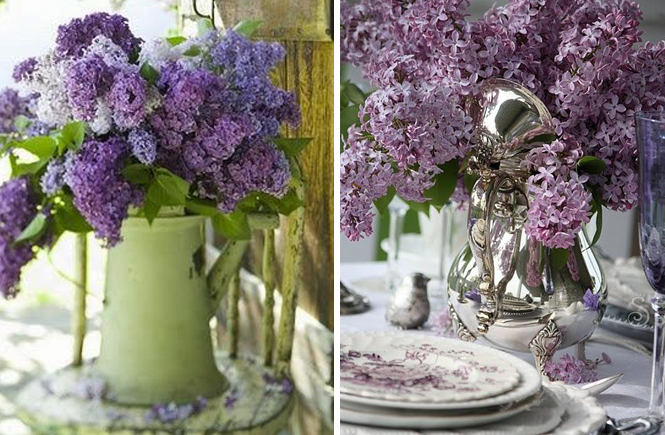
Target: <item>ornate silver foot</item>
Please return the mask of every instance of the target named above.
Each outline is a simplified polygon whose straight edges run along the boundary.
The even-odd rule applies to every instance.
[[[529,344],[529,348],[534,356],[535,358],[536,365],[541,374],[545,376],[545,363],[550,360],[560,345],[562,340],[562,335],[560,331],[553,320],[549,320],[543,329],[539,331]]]
[[[449,311],[453,326],[459,339],[468,342],[472,342],[476,340],[476,338],[464,324],[463,324],[458,315],[453,307],[452,303],[449,301],[448,303],[449,307]]]

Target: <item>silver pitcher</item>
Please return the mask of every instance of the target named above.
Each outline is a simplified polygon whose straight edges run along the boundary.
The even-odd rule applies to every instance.
[[[607,291],[603,273],[584,231],[579,233],[573,247],[569,248],[568,261],[563,265],[553,262],[550,250],[529,239],[524,230],[529,203],[527,188],[528,170],[522,165],[526,154],[534,147],[554,138],[554,130],[551,115],[541,101],[527,89],[511,81],[498,79],[485,81],[479,97],[468,102],[467,111],[474,120],[479,142],[477,150],[469,161],[469,170],[480,175],[471,194],[468,218],[468,243],[453,262],[448,279],[449,309],[458,337],[471,342],[481,335],[494,344],[512,350],[531,351],[542,374],[546,363],[558,349],[577,344],[580,358],[584,358],[584,343],[591,335],[601,319],[606,305]]]

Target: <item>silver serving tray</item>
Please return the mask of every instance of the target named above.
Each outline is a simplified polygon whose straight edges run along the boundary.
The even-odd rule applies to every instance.
[[[624,308],[610,304],[608,305],[600,325],[604,329],[611,331],[626,337],[638,340],[648,347],[652,347],[653,335],[654,327],[651,319],[639,321],[634,320],[634,312]]]

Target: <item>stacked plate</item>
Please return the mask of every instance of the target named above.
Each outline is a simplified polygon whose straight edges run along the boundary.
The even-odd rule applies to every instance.
[[[540,375],[534,367],[518,358],[491,348],[450,339],[404,333],[343,333],[341,339],[340,360],[341,421],[352,424],[388,428],[431,429],[472,427],[499,422],[514,416],[533,421],[535,433],[545,433],[558,426],[562,421],[567,405],[551,388],[544,388]]]

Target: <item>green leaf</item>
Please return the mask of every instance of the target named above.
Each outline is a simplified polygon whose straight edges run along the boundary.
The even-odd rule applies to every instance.
[[[241,20],[233,29],[235,32],[241,34],[247,38],[251,38],[261,26],[262,26],[263,22],[259,20]]]
[[[66,150],[70,150],[75,152],[79,150],[85,138],[86,128],[86,122],[73,122],[65,125],[57,135],[59,151],[63,152]]]
[[[467,263],[472,259],[473,255],[473,253],[469,245],[466,245],[464,253],[463,260],[466,264]]]
[[[577,163],[577,168],[589,174],[598,174],[602,173],[606,166],[605,162],[603,160],[593,156],[583,156]]]
[[[170,37],[166,38],[166,39],[171,46],[176,46],[181,44],[187,41],[187,38],[182,36],[173,36],[175,37]]]
[[[564,248],[555,248],[550,250],[550,264],[554,270],[561,270],[566,264],[568,260],[569,254],[568,249]]]
[[[304,204],[303,200],[299,197],[294,189],[290,189],[283,197],[277,200],[277,206],[275,211],[285,216],[287,216],[297,209],[303,206]],[[271,198],[276,199],[270,195],[264,194],[266,196]]]
[[[273,139],[273,142],[289,157],[294,157],[300,153],[314,138],[280,138],[282,137]]]
[[[212,218],[213,227],[217,233],[229,239],[242,240],[247,240],[251,238],[251,231],[246,214],[242,210],[237,210],[229,214],[223,214],[219,213]]]
[[[74,205],[72,199],[68,196],[62,196],[63,203],[56,208],[55,216],[54,216],[56,224],[64,230],[76,233],[86,233],[92,231],[92,228]]]
[[[454,191],[457,183],[458,169],[459,164],[457,160],[453,159],[441,166],[442,172],[436,175],[434,179],[435,185],[425,191],[425,196],[430,199],[430,204],[439,208],[448,203],[450,198]]]
[[[152,181],[153,177],[153,171],[151,167],[146,165],[136,163],[138,164],[131,164],[126,167],[122,169],[121,173],[125,178],[128,181],[133,184],[143,185],[148,184]]]
[[[592,204],[592,210],[596,215],[596,230],[593,238],[589,247],[593,247],[599,240],[601,236],[603,223],[602,196],[600,192],[595,190],[591,192],[593,196],[591,204]]]
[[[528,143],[539,143],[548,144],[552,142],[556,139],[556,134],[545,133],[544,134],[538,135],[529,140]]]
[[[197,32],[198,36],[203,36],[210,32],[210,31],[214,30],[214,27],[212,21],[208,18],[204,18],[202,17],[197,20]]]
[[[409,206],[410,209],[424,214],[429,217],[430,210],[430,206],[429,202],[425,202],[405,201]]]
[[[340,123],[341,135],[346,138],[348,133],[348,129],[359,121],[358,117],[359,109],[359,105],[354,105],[344,108],[340,112]]]
[[[188,192],[190,187],[189,183],[178,176],[165,169],[161,168],[157,172],[156,176],[148,189],[147,199],[156,205],[163,206],[176,206],[185,205]]]
[[[363,105],[367,97],[367,96],[358,86],[350,82],[347,82],[344,88],[344,94],[347,99],[354,104],[359,105]]]
[[[375,205],[380,214],[385,214],[388,208],[388,206],[393,199],[396,193],[394,186],[390,186],[386,195],[374,201],[374,205]]]
[[[15,129],[19,132],[22,132],[26,130],[32,123],[30,119],[23,115],[18,115],[14,120],[14,125]]]
[[[158,81],[159,77],[158,71],[154,68],[146,60],[141,66],[139,72],[142,77],[150,84],[154,84]]]
[[[45,230],[47,226],[47,216],[39,211],[34,218],[15,240],[14,243],[20,243],[26,241],[34,240],[41,236]]]
[[[464,175],[464,180],[465,190],[469,193],[471,193],[478,179],[480,178],[478,174],[474,173],[465,172]]]
[[[47,159],[53,156],[57,148],[57,144],[55,140],[48,136],[38,136],[20,142],[16,142],[13,146],[27,151],[41,159]]]
[[[208,200],[192,199],[187,201],[185,206],[188,211],[195,214],[213,217],[220,213],[215,202]]]
[[[143,212],[149,224],[151,225],[160,212],[161,206],[147,198],[143,206]]]
[[[184,56],[188,56],[192,57],[197,56],[201,53],[201,51],[200,47],[196,45],[193,45],[190,47],[185,51],[183,53]]]
[[[32,163],[25,164],[21,163],[17,163],[15,159],[11,159],[12,173],[12,178],[19,177],[25,175],[30,175],[38,173],[45,165],[49,162],[50,158],[44,158]]]
[[[340,84],[340,108],[344,108],[350,105],[351,105],[351,101],[349,99],[346,94],[345,89],[350,83],[348,80]]]

